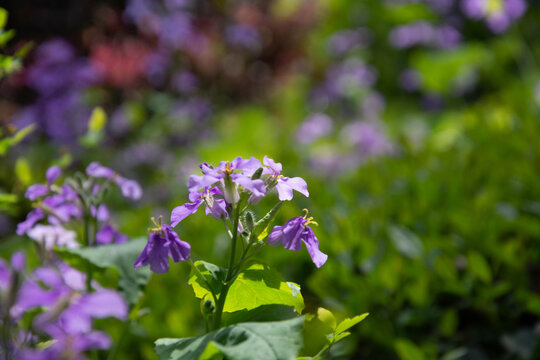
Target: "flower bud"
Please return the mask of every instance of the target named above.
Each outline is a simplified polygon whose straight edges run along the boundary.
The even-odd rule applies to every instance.
[[[259,167],[253,174],[251,178],[253,180],[260,179],[262,175],[263,169],[263,167]]]
[[[246,229],[250,232],[252,232],[255,224],[253,212],[247,211],[244,216],[244,225]]]

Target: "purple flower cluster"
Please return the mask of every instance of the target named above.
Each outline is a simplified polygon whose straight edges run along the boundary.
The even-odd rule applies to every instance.
[[[453,27],[448,25],[439,27],[434,26],[424,21],[419,21],[414,23],[399,26],[393,29],[389,35],[389,42],[395,47],[399,49],[408,48],[419,45],[441,48],[452,48],[458,45],[461,41],[461,34]]]
[[[72,46],[63,40],[55,39],[44,43],[37,48],[35,53],[36,61],[28,69],[26,75],[26,84],[38,93],[38,100],[30,106],[25,107],[22,111],[15,115],[14,122],[17,126],[21,127],[35,122],[51,138],[67,143],[71,143],[86,131],[86,124],[90,114],[90,108],[85,105],[82,96],[84,90],[100,81],[101,76],[98,70],[85,58],[77,57]]]
[[[308,198],[309,194],[305,180],[299,177],[289,177],[282,175],[282,165],[265,155],[262,163],[257,159],[253,157],[245,159],[238,157],[231,161],[221,161],[218,166],[213,167],[207,163],[199,164],[203,175],[191,175],[187,184],[190,202],[176,207],[172,210],[170,220],[171,226],[161,223],[161,219],[157,222],[153,219],[156,226],[151,228],[148,243],[136,261],[135,268],[149,264],[152,271],[160,273],[167,272],[169,267],[168,260],[169,256],[176,262],[190,258],[190,245],[179,238],[172,228],[176,226],[188,216],[197,212],[201,205],[205,204],[205,212],[224,222],[233,217],[232,208],[240,202],[245,200],[249,204],[254,205],[272,189],[276,190],[280,202],[293,199],[293,191],[298,191]],[[315,254],[315,246],[318,250],[318,242],[311,230],[306,227],[305,233],[297,239],[306,243],[309,248],[310,254]],[[319,253],[314,260],[318,266],[323,265],[322,257]],[[238,222],[239,232],[244,230],[240,222]],[[277,235],[274,235],[273,244],[277,243]],[[309,226],[309,219],[301,225]]]
[[[57,263],[44,267],[37,268],[22,281],[24,268],[24,254],[15,253],[9,267],[0,259],[0,292],[11,294],[1,299],[12,298],[12,303],[2,303],[2,319],[7,322],[2,324],[4,340],[9,340],[8,349],[4,349],[19,359],[85,359],[84,351],[95,349],[108,349],[111,345],[111,340],[107,334],[101,331],[92,330],[93,319],[113,317],[123,320],[127,318],[128,311],[127,304],[120,294],[112,290],[101,288],[97,283],[93,282],[94,292],[86,293],[86,275],[62,263]],[[34,312],[40,310],[33,320],[31,329],[20,329],[18,325],[23,316],[30,311]],[[46,346],[36,346],[46,340]]]
[[[497,34],[501,33],[508,29],[512,23],[522,17],[526,10],[527,6],[526,2],[523,0],[463,0],[461,4],[463,11],[469,18],[476,19],[483,19],[487,24],[491,31]]]
[[[34,202],[34,209],[28,213],[26,219],[17,225],[17,235],[25,234],[43,246],[45,250],[52,250],[56,246],[71,248],[80,246],[75,231],[69,229],[72,221],[82,221],[84,216],[88,215],[96,219],[96,223],[101,223],[101,227],[96,232],[96,244],[122,243],[127,241],[127,236],[119,232],[110,222],[109,212],[105,204],[97,204],[89,203],[73,186],[73,182],[66,181],[61,185],[54,184],[61,175],[61,169],[56,165],[47,170],[46,176],[47,184],[35,184],[29,187],[25,195],[28,199]],[[91,187],[91,194],[98,194],[110,182],[117,184],[125,197],[136,200],[142,196],[142,190],[138,183],[133,180],[127,179],[117,174],[111,169],[94,162],[87,167],[86,172],[89,177],[81,186]],[[106,182],[100,184],[96,181],[101,178],[105,178]],[[48,224],[40,224],[39,221],[46,219]]]

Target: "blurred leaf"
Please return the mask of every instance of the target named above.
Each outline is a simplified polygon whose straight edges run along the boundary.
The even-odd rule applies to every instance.
[[[34,130],[35,130],[35,124],[31,124],[16,132],[12,137],[8,137],[3,139],[0,139],[0,155],[4,155],[10,147],[14,146],[20,142],[21,141]]]
[[[333,331],[335,330],[336,326],[336,320],[332,312],[324,308],[320,307],[317,310],[317,316],[321,322],[322,322],[328,326]]]
[[[15,173],[18,180],[25,186],[32,184],[32,174],[30,166],[27,160],[26,159],[21,157],[22,158],[18,158],[15,164]]]
[[[412,258],[418,258],[422,255],[424,250],[423,245],[420,239],[412,232],[406,228],[401,226],[390,225],[388,229],[388,234],[394,245],[399,252],[405,256]]]
[[[420,348],[413,343],[408,340],[404,339],[398,339],[395,343],[395,348],[401,360],[425,360],[426,358]]]
[[[465,348],[456,348],[458,349],[454,349],[444,354],[441,358],[441,360],[457,360],[462,359],[466,354],[467,356],[467,349]]]
[[[246,360],[259,359],[272,360],[295,359],[302,345],[302,333],[303,317],[298,318],[283,321],[254,323],[240,323],[197,337],[178,339],[163,338],[156,341],[156,352],[161,360],[192,360],[199,359],[200,355],[204,353],[210,343],[228,359],[233,360]],[[216,356],[215,352],[212,348],[205,356]]]
[[[82,271],[86,271],[88,263],[100,269],[115,268],[119,273],[120,277],[118,285],[126,300],[131,304],[135,304],[142,295],[144,287],[150,278],[152,273],[148,267],[134,269],[134,263],[137,257],[143,249],[147,242],[146,238],[141,237],[131,240],[126,243],[120,244],[103,245],[94,247],[85,247],[73,249],[57,249],[58,253],[66,262]]]
[[[8,11],[5,9],[0,7],[0,29],[2,29],[6,26],[8,17]]]
[[[491,283],[492,279],[492,274],[489,265],[485,259],[479,252],[472,251],[467,254],[468,268],[471,273],[478,277],[482,281],[486,283]]]
[[[97,132],[102,130],[105,125],[107,121],[107,116],[104,110],[100,107],[96,107],[93,111],[90,117],[88,124],[88,130],[92,132]]]

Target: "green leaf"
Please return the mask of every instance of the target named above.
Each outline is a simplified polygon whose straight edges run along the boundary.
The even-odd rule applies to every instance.
[[[417,258],[421,256],[424,250],[423,245],[420,239],[412,232],[408,229],[404,227],[400,226],[391,225],[388,229],[388,234],[393,243],[397,250],[402,254],[410,258]]]
[[[161,360],[198,360],[203,353],[207,359],[216,356],[215,349],[205,352],[209,345],[219,350],[228,360],[250,360],[254,359],[277,360],[295,359],[302,345],[302,335],[303,317],[294,319],[274,322],[250,323],[242,323],[234,325],[197,337],[178,339],[160,339],[156,341],[156,352]]]
[[[319,307],[317,311],[317,316],[321,322],[322,322],[328,326],[334,331],[336,328],[336,321],[335,317],[332,313],[332,312],[324,308],[320,307]]]
[[[93,111],[90,117],[88,124],[88,130],[92,132],[97,132],[102,130],[105,125],[107,121],[107,116],[104,110],[100,107],[96,107]]]
[[[267,265],[259,263],[253,263],[248,268],[241,272],[230,288],[225,303],[224,312],[231,312],[254,309],[262,305],[275,304],[279,304],[293,306],[299,314],[304,308],[303,296],[297,290],[299,287],[296,283],[285,282],[279,273],[272,269]]]
[[[5,9],[0,7],[0,29],[3,29],[5,26],[7,22],[8,16],[8,11]]]
[[[27,126],[18,131],[11,137],[5,138],[0,140],[0,155],[4,155],[10,147],[12,147],[19,143],[21,141],[29,134],[35,129],[35,124],[31,124]]]
[[[225,322],[226,325],[230,325],[243,322],[257,322],[280,321],[295,318],[299,316],[292,306],[274,304],[269,305],[263,305],[251,310],[244,310],[232,313],[227,318]]]
[[[228,292],[223,311],[226,312],[235,312],[243,310],[251,310],[263,305],[277,304],[291,306],[300,314],[304,307],[303,298],[299,290],[300,288],[297,284],[284,281],[279,273],[273,270],[269,266],[258,263],[253,263],[247,268],[241,272],[231,286]],[[220,294],[222,284],[225,278],[225,269],[219,267],[213,264],[201,261],[193,263],[205,278],[205,281],[193,269],[190,275],[190,278],[188,282],[192,287],[196,297],[200,299],[211,298],[212,291],[216,296]]]
[[[335,334],[337,335],[349,329],[364,320],[369,314],[370,313],[366,313],[359,315],[355,316],[352,318],[347,318],[338,324],[335,330]]]
[[[256,222],[253,231],[251,235],[251,241],[255,241],[255,239],[259,241],[265,238],[268,233],[269,228],[271,223],[284,202],[279,201],[263,218]]]
[[[134,263],[137,257],[146,244],[147,238],[138,238],[123,244],[104,245],[93,247],[87,247],[72,249],[57,249],[57,253],[71,265],[81,270],[86,271],[86,265],[89,263],[99,269],[116,268],[120,276],[118,286],[128,302],[134,305],[143,293],[142,289],[146,284],[151,276],[151,272],[148,267],[143,267],[138,269],[134,269]]]
[[[222,284],[225,279],[226,274],[226,270],[214,264],[203,261],[195,261],[194,266],[199,270],[200,274],[194,269],[191,270],[190,277],[188,283],[192,287],[196,297],[202,299],[211,295],[212,291],[217,296],[220,292]],[[204,280],[200,275],[201,273],[204,277]]]
[[[18,158],[15,164],[15,173],[18,179],[23,185],[27,186],[31,184],[32,182],[32,175],[29,163],[26,159],[21,157],[22,158]]]
[[[420,348],[408,340],[404,339],[398,339],[395,343],[395,348],[401,360],[425,360],[426,358]]]
[[[481,254],[477,252],[472,251],[469,252],[467,257],[468,263],[468,267],[471,273],[478,277],[482,281],[486,283],[492,283],[492,274],[489,265],[485,259]]]

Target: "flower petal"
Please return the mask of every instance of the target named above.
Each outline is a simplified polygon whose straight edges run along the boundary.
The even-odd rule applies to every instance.
[[[171,213],[170,221],[173,228],[180,222],[188,216],[195,213],[203,202],[203,200],[199,198],[198,200],[193,203],[186,203],[173,209]]]
[[[305,244],[309,254],[317,268],[319,268],[327,261],[328,255],[322,253],[319,249],[319,242],[315,235],[310,227],[306,226],[304,231],[303,231],[301,239]]]
[[[25,197],[30,200],[33,201],[40,197],[44,196],[48,194],[49,190],[47,186],[43,184],[34,184],[29,187],[28,188],[25,193]]]

